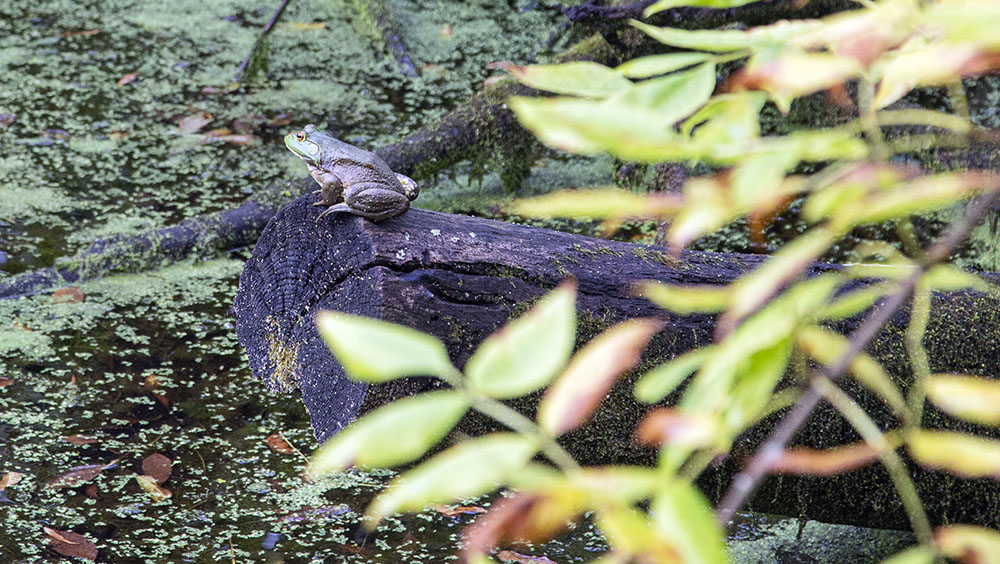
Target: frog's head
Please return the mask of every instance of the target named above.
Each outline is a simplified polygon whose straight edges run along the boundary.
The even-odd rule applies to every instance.
[[[325,150],[330,144],[330,140],[335,140],[332,136],[316,129],[312,123],[304,127],[304,129],[287,134],[284,138],[284,143],[288,149],[308,164],[314,166],[318,166],[322,162]]]

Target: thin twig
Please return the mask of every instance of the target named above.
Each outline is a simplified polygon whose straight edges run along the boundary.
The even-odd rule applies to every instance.
[[[934,265],[946,259],[957,245],[965,238],[1000,197],[996,186],[991,186],[991,193],[978,197],[959,221],[955,223],[945,237],[929,249],[924,262],[907,278],[900,282],[898,291],[890,296],[882,306],[873,310],[866,320],[851,336],[849,349],[832,365],[819,367],[813,378],[825,378],[834,381],[842,375],[853,360],[879,332],[897,310],[905,304],[920,278]],[[731,522],[735,513],[758,487],[763,477],[780,457],[785,447],[812,413],[823,396],[811,385],[751,459],[743,471],[735,476],[719,504],[717,514],[721,522],[727,524]]]
[[[249,52],[240,65],[234,77],[233,81],[239,83],[242,79],[245,71],[250,62],[260,45],[262,41],[274,26],[277,22],[290,0],[282,0],[280,4],[255,40]]]

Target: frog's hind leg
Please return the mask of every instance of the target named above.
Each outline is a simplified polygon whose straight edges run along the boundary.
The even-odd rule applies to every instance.
[[[408,210],[411,201],[406,195],[396,191],[382,188],[366,188],[362,190],[352,190],[353,186],[346,190],[344,195],[347,209],[350,213],[364,217],[374,222],[378,222],[398,216]]]
[[[315,219],[317,223],[320,219],[329,214],[340,211],[351,211],[345,203],[340,203],[330,206],[325,210],[320,213]],[[318,202],[313,205],[326,205],[322,202]]]

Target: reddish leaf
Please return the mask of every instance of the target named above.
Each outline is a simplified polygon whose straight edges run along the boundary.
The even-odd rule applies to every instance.
[[[69,471],[56,476],[47,481],[47,485],[52,488],[57,489],[68,487],[74,487],[90,481],[98,475],[104,470],[117,464],[118,458],[109,463],[102,465],[88,465],[75,467]]]
[[[178,123],[178,130],[182,133],[195,133],[212,121],[213,117],[209,112],[203,111],[181,118]]]
[[[971,525],[949,525],[938,527],[934,532],[934,539],[938,549],[945,556],[963,564],[995,564],[1000,563],[1000,533],[994,530]]]
[[[74,557],[92,561],[96,560],[98,552],[96,544],[84,536],[73,532],[56,530],[45,526],[43,529],[45,533],[49,538],[49,544],[52,549],[64,556]]]
[[[170,406],[170,401],[165,395],[154,392],[150,392],[164,407],[169,408]]]
[[[578,427],[590,418],[618,377],[636,365],[649,339],[662,328],[663,322],[653,319],[634,319],[616,325],[602,332],[574,356],[564,372],[547,391],[539,406],[538,420],[543,429],[555,435],[559,435]]]
[[[512,562],[520,564],[556,564],[554,561],[544,556],[538,556],[528,555],[509,550],[505,550],[497,552],[496,557],[503,562]]]
[[[90,36],[98,34],[102,30],[96,29],[89,29],[91,30],[86,30],[69,32],[65,32],[61,34],[64,38],[65,37]]]
[[[5,376],[0,376],[0,388],[2,388],[7,386],[13,383],[13,379],[10,378]]]
[[[672,408],[661,408],[649,412],[640,423],[636,430],[637,439],[642,444],[653,446],[658,446],[665,443],[697,447],[706,446],[712,443],[719,429],[719,422],[709,415],[700,413],[691,413]]]
[[[72,444],[83,445],[97,443],[101,441],[96,438],[83,436],[74,434],[69,436],[63,437],[63,440]]]
[[[87,497],[93,499],[98,499],[99,495],[97,487],[93,484],[89,484],[84,487],[84,492]]]
[[[165,483],[170,477],[172,470],[172,461],[164,455],[159,453],[155,453],[144,458],[141,465],[143,473],[153,478],[159,484]]]
[[[440,514],[450,517],[465,514],[473,514],[484,513],[487,511],[485,508],[477,506],[449,506],[437,505],[430,508]]]
[[[85,294],[79,287],[73,286],[70,286],[58,289],[53,294],[52,298],[54,303],[82,302],[85,298]]]
[[[130,83],[137,79],[139,73],[129,73],[124,75],[116,82],[119,87]]]
[[[4,491],[7,487],[12,486],[17,483],[23,478],[23,474],[16,472],[11,471],[3,475],[0,479],[0,491]]]
[[[479,518],[462,533],[465,539],[461,555],[468,560],[477,555],[487,554],[497,545],[509,542],[544,542],[565,531],[569,523],[575,519],[583,509],[575,500],[564,496],[550,496],[542,494],[518,494],[512,497],[501,499],[495,503],[486,514]]]
[[[284,454],[293,454],[295,451],[283,437],[280,432],[270,435],[266,439],[267,444],[275,451]]]
[[[866,443],[859,443],[828,449],[815,449],[804,447],[797,447],[784,450],[780,457],[771,468],[771,472],[801,475],[830,476],[851,471],[874,462],[878,460],[878,451]]]
[[[154,501],[162,501],[171,497],[172,495],[171,491],[159,485],[153,477],[146,475],[137,475],[134,479],[139,483],[143,490],[147,492]]]
[[[16,121],[16,114],[6,113],[0,113],[0,127],[4,127],[8,126],[12,124]]]

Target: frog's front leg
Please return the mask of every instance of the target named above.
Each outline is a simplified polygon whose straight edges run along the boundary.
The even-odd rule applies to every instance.
[[[332,172],[322,170],[314,166],[309,165],[309,169],[311,175],[320,187],[320,189],[312,192],[321,194],[320,201],[312,204],[318,206],[331,206],[343,201],[343,195],[344,187],[340,178]]]

